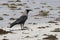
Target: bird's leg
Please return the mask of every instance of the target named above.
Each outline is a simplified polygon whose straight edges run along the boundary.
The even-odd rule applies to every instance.
[[[22,23],[21,25],[20,23],[21,29],[23,29]]]
[[[22,24],[23,30],[24,28],[24,24]]]
[[[27,27],[24,26],[24,24],[22,24],[24,30],[28,29],[27,28]]]
[[[26,30],[26,27],[25,29],[24,24],[21,24],[21,30]]]

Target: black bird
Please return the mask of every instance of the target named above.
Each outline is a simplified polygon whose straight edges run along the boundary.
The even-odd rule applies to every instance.
[[[21,29],[24,29],[24,24],[28,17],[29,10],[30,11],[32,10],[30,9],[26,9],[24,14],[14,22],[10,24],[10,28],[12,28],[14,25],[19,24],[21,25]]]

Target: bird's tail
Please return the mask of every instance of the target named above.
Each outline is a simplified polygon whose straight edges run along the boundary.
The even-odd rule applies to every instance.
[[[10,25],[10,29],[11,28],[17,23],[11,23]]]

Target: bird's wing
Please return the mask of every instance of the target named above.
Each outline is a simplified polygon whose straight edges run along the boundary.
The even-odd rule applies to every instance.
[[[22,16],[15,21],[17,23],[25,21],[27,18],[24,16]]]

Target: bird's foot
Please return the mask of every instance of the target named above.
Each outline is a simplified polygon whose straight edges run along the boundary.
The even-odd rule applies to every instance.
[[[23,28],[23,29],[20,30],[27,30]]]
[[[27,29],[29,27],[24,26],[26,27],[22,27],[25,28]]]
[[[20,30],[27,30],[29,28],[26,27],[24,27]]]

